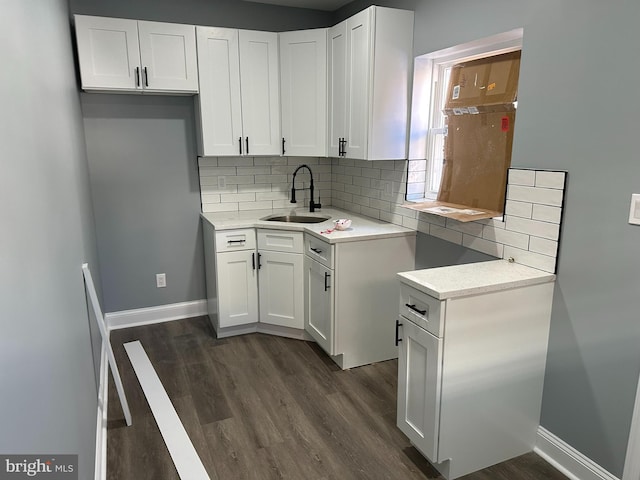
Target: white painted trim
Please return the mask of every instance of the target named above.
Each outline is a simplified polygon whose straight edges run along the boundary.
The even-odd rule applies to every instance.
[[[542,427],[538,429],[536,444],[534,451],[540,456],[566,476],[572,480],[620,480],[609,472],[556,436]]]
[[[101,350],[98,395],[95,458],[95,467],[94,480],[106,480],[107,446],[107,423],[108,401],[108,363],[106,343],[103,341]]]
[[[207,314],[207,302],[206,299],[186,302],[129,310],[106,313],[105,318],[109,330],[118,329],[164,322],[198,316],[202,316]]]
[[[623,474],[623,480],[640,480],[640,381],[639,379],[637,390],[634,410],[631,424],[625,463]]]
[[[136,341],[123,344],[128,355],[135,373],[138,379],[148,403],[180,478],[184,480],[210,480],[205,468],[194,447],[170,399],[140,342]]]

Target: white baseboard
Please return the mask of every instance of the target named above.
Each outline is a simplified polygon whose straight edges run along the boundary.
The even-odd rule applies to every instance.
[[[101,350],[98,395],[97,422],[96,429],[95,467],[94,480],[106,480],[107,460],[107,427],[108,393],[108,365],[106,344],[103,340]]]
[[[572,480],[619,480],[618,478],[553,434],[542,427],[539,427],[536,442],[535,452],[562,473]]]
[[[185,302],[124,311],[106,313],[104,317],[109,330],[118,329],[164,322],[192,317],[206,315],[207,313],[207,300],[198,300],[196,301]]]

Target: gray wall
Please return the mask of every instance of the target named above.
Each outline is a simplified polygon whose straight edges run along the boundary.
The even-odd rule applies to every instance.
[[[519,90],[518,121],[516,128],[512,164],[517,167],[564,169],[569,172],[564,226],[562,230],[541,425],[616,475],[621,477],[640,367],[640,329],[638,322],[640,307],[640,227],[627,224],[631,194],[640,192],[640,166],[637,137],[640,100],[633,85],[640,74],[640,64],[635,60],[640,37],[636,19],[640,18],[640,4],[636,0],[607,2],[592,0],[539,1],[473,0],[427,0],[416,3],[415,54],[422,54],[518,27],[524,27],[524,42]]]
[[[0,451],[4,454],[79,454],[79,478],[93,478],[97,400],[88,318],[81,266],[88,261],[97,275],[93,222],[79,100],[75,84],[67,2],[63,0],[2,0],[0,62],[4,66],[0,70],[0,206],[0,329]]]
[[[492,260],[497,258],[438,238],[418,231],[416,242],[416,254],[415,265],[416,269],[434,268],[453,265],[473,263]]]
[[[205,299],[203,250],[199,216],[200,204],[193,105],[192,97],[83,94],[81,98],[89,163],[104,296],[104,310],[110,312]],[[155,273],[166,273],[167,288],[156,288]]]
[[[82,101],[95,214],[105,311],[110,312],[205,299],[204,262],[199,218],[200,204],[196,163],[194,110],[192,97],[83,94]],[[269,30],[276,31],[321,26],[330,23],[331,13],[280,7],[229,0],[209,0],[167,1],[149,0],[127,1],[70,0],[73,13]],[[167,273],[167,288],[155,288],[155,273]]]

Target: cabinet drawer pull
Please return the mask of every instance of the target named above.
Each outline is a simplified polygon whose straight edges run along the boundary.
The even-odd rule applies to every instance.
[[[282,141],[282,154],[284,157],[285,153],[285,139],[283,136]]]
[[[239,137],[239,154],[242,155],[242,137]]]
[[[428,311],[427,309],[423,310],[416,308],[415,304],[408,304],[408,303],[404,305],[416,313],[417,313],[424,316]]]
[[[311,250],[317,254],[321,254],[323,252],[321,251],[323,250],[312,247],[310,247],[310,251]]]
[[[327,272],[325,272],[324,275],[324,291],[326,292],[330,287],[330,285],[328,285],[328,279],[331,275]]]
[[[245,152],[247,156],[249,153],[249,139],[247,135],[246,140],[246,152]]]
[[[395,346],[398,346],[399,344],[402,340],[403,339],[399,338],[399,327],[403,325],[398,321],[400,320],[396,320],[395,337]]]
[[[261,255],[259,252],[257,255],[258,261],[258,266],[257,264],[258,271],[261,267]]]
[[[244,244],[245,242],[245,240],[244,239],[240,239],[238,240],[229,240],[226,242],[230,245],[235,244]]]
[[[254,270],[256,269],[255,260],[255,253],[252,253],[252,269]]]
[[[148,72],[147,67],[144,67],[144,74],[145,86],[148,87],[149,87],[148,76]]]

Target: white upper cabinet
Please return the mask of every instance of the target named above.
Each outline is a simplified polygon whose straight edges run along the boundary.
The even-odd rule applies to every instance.
[[[327,155],[327,28],[279,33],[280,49],[280,68],[282,144],[282,155],[293,156],[308,156],[323,157]]]
[[[369,160],[402,159],[407,158],[407,144],[409,97],[409,79],[412,68],[413,12],[375,6],[358,13],[329,30],[329,156]]]
[[[187,25],[76,15],[75,22],[82,87],[84,90],[133,92],[140,93],[197,93],[198,87],[195,35],[195,26]]]
[[[199,154],[205,156],[280,155],[280,128],[278,38],[277,33],[206,27],[196,27],[197,37],[199,73],[201,86],[198,98],[200,128]]]

